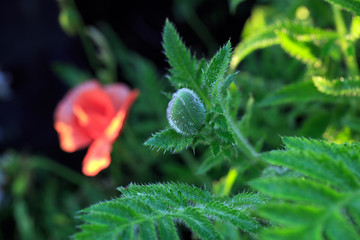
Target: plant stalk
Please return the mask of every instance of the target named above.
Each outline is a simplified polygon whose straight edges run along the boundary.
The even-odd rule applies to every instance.
[[[354,44],[346,39],[346,36],[348,31],[345,24],[341,10],[337,7],[332,5],[332,9],[334,14],[334,19],[337,32],[339,36],[340,46],[344,56],[346,65],[351,75],[356,76],[359,74],[358,65],[356,58],[355,52],[355,48]]]

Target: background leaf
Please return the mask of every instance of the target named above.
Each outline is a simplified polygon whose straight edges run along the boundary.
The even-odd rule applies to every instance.
[[[263,239],[289,239],[296,236],[296,239],[344,239],[356,239],[360,238],[357,227],[351,219],[346,209],[350,207],[353,201],[359,202],[360,190],[359,168],[353,170],[352,166],[360,164],[360,154],[352,151],[359,148],[359,144],[333,144],[323,141],[294,138],[283,138],[286,145],[286,151],[274,151],[262,155],[266,160],[273,164],[290,168],[300,175],[296,177],[283,177],[263,178],[252,181],[251,185],[263,193],[274,197],[274,201],[259,209],[259,214],[269,219],[275,224],[274,228],[264,231],[262,235]],[[355,215],[359,214],[358,210],[354,210]]]
[[[328,95],[337,96],[351,96],[356,97],[360,96],[360,80],[358,77],[348,78],[341,78],[337,79],[329,80],[323,77],[318,76],[314,76],[312,79],[314,84],[319,91]]]

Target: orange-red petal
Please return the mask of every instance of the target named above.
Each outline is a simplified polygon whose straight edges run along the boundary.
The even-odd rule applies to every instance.
[[[79,124],[87,133],[91,138],[95,139],[101,136],[105,129],[110,123],[116,114],[116,110],[113,103],[111,99],[101,86],[100,88],[91,89],[78,95],[76,99],[73,104],[73,112],[77,119]]]
[[[131,106],[139,94],[138,90],[131,91],[126,85],[120,83],[109,85],[103,88],[97,81],[92,80],[79,85],[68,93],[58,105],[54,113],[55,123],[55,128],[59,135],[61,148],[65,151],[72,152],[87,146],[91,143],[83,162],[83,174],[89,176],[95,176],[102,170],[108,167],[111,161],[110,154],[112,150],[112,145],[122,129],[129,110]]]
[[[82,133],[82,130],[76,127],[75,128],[73,124],[67,124],[64,122],[57,121],[54,125],[55,128],[58,133],[59,136],[60,146],[63,151],[69,152],[73,152],[87,146],[91,143],[92,139],[87,135]]]
[[[75,88],[69,91],[65,96],[58,104],[55,110],[54,117],[54,126],[59,136],[60,142],[60,146],[64,151],[68,152],[72,152],[88,146],[91,142],[93,140],[83,128],[79,125],[78,121],[73,112],[73,106],[74,102],[78,96],[82,93],[92,89],[98,89],[102,87],[94,80],[92,80],[79,85]]]
[[[112,143],[107,140],[108,139],[103,138],[99,138],[94,141],[90,146],[86,155],[83,161],[83,165],[82,170],[83,174],[89,176],[95,176],[102,170],[106,168],[110,165],[111,159],[110,154],[112,150]]]
[[[110,142],[114,142],[117,137],[122,129],[124,125],[126,118],[131,106],[138,96],[140,91],[136,90],[132,90],[134,91],[129,91],[129,92],[126,97],[122,101],[120,108],[119,108],[117,113],[108,126],[105,130],[104,135],[104,137],[108,139]]]
[[[131,92],[130,88],[126,85],[122,83],[114,83],[116,84],[111,84],[104,87],[104,89],[105,91],[112,101],[114,106],[117,111],[121,108],[123,104],[126,100],[130,94]]]

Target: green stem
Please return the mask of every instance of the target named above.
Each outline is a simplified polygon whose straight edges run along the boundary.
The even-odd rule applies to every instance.
[[[346,37],[347,33],[347,29],[340,9],[337,7],[333,5],[332,8],[334,15],[335,24],[337,32],[339,37],[340,45],[342,51],[345,59],[345,62],[350,73],[354,76],[355,76],[359,74],[358,65],[355,54],[355,47],[353,43],[348,41],[347,41]]]
[[[236,142],[241,151],[243,152],[245,156],[254,162],[256,162],[260,161],[260,156],[255,150],[249,143],[246,138],[242,135],[241,131],[239,130],[234,122],[231,117],[229,112],[228,111],[224,109],[224,115],[230,128],[231,132],[232,132]]]
[[[253,166],[259,163],[264,165],[264,163],[260,156],[243,135],[236,125],[232,118],[230,113],[227,108],[224,104],[226,101],[220,97],[219,101],[222,106],[224,112],[224,116],[232,133],[236,143],[239,148],[243,153],[250,161],[244,163],[245,165],[240,169],[232,168],[230,169],[226,178],[226,183],[222,195],[229,195],[237,177],[251,166]]]
[[[76,11],[79,17],[79,33],[78,31],[79,36],[84,48],[86,56],[87,56],[89,63],[92,69],[96,72],[99,66],[96,55],[96,51],[89,38],[87,35],[87,30],[82,18],[78,10],[74,0],[68,0],[68,2],[74,10],[75,11]]]
[[[98,67],[98,62],[96,59],[96,53],[91,42],[87,36],[86,32],[86,28],[82,28],[79,32],[79,35],[84,48],[86,54],[89,61],[89,63],[91,67],[94,71],[97,71]]]

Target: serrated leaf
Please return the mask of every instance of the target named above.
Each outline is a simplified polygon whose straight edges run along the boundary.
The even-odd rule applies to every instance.
[[[179,239],[174,223],[182,222],[201,239],[222,239],[221,236],[214,226],[210,219],[227,223],[231,223],[245,231],[257,231],[259,224],[249,216],[245,206],[241,212],[234,208],[225,200],[217,200],[206,190],[183,184],[167,183],[169,184],[159,184],[139,185],[131,184],[125,188],[118,188],[122,193],[121,197],[96,204],[82,211],[80,217],[85,223],[80,226],[81,232],[74,235],[74,239],[158,239],[162,240],[166,239]],[[241,200],[241,193],[235,197]]]
[[[207,69],[204,75],[204,85],[207,86],[210,94],[210,97],[216,98],[216,96],[218,92],[218,87],[219,83],[222,79],[222,77],[225,73],[228,68],[230,60],[232,50],[230,41],[228,41],[226,45],[219,50],[211,60]]]
[[[266,196],[258,193],[243,193],[233,197],[230,201],[230,206],[236,209],[243,210],[244,210],[244,206],[246,208],[252,208],[252,209],[269,201],[269,197]]]
[[[326,183],[334,185],[340,189],[349,190],[358,188],[359,184],[355,177],[342,161],[335,161],[330,157],[324,154],[320,154],[315,152],[309,151],[287,151],[286,153],[277,151],[273,151],[264,155],[263,154],[263,158],[270,163],[276,165],[280,165],[291,169],[304,174],[311,177],[324,181]]]
[[[224,80],[219,83],[218,90],[218,94],[220,98],[218,99],[224,99],[224,95],[226,94],[226,91],[235,79],[235,78],[237,74],[236,72],[235,74],[231,74],[227,76]]]
[[[176,231],[175,225],[173,221],[170,217],[166,217],[162,218],[161,217],[158,221],[157,219],[157,225],[159,232],[159,236],[161,240],[173,239],[175,240],[179,239],[179,237]]]
[[[173,24],[167,19],[163,31],[163,46],[165,53],[171,67],[170,71],[172,75],[171,75],[170,79],[174,85],[180,87],[188,85],[190,86],[197,85],[194,77],[196,74],[196,63],[195,59],[191,56],[190,52],[182,41],[180,37]]]
[[[211,104],[209,100],[208,100],[199,80],[202,78],[202,72],[204,61],[202,60],[197,63],[195,57],[191,56],[190,52],[182,41],[180,37],[173,24],[167,19],[166,20],[163,32],[163,47],[167,58],[171,67],[169,70],[170,73],[169,78],[170,82],[177,88],[185,87],[194,90],[200,97],[208,108]]]
[[[294,170],[293,175],[299,177],[276,177],[259,179],[252,181],[251,185],[263,193],[273,197],[274,201],[259,208],[259,214],[267,218],[276,226],[265,231],[261,235],[262,239],[316,239],[320,240],[329,239],[337,240],[346,239],[359,239],[360,235],[358,231],[358,219],[360,215],[360,201],[360,174],[359,170],[360,160],[359,147],[357,143],[347,144],[335,144],[324,141],[299,138],[288,137],[283,139],[286,146],[286,151],[274,151],[264,155],[266,159],[282,167],[290,167]]]
[[[322,238],[322,234],[321,229],[306,227],[299,227],[301,228],[284,229],[278,228],[270,229],[267,231],[262,232],[260,236],[262,240],[288,240],[292,239],[301,240],[310,240],[308,239],[317,240],[321,240]]]
[[[275,32],[286,32],[290,36],[300,42],[307,42],[317,40],[328,40],[333,39],[338,37],[336,32],[321,29],[299,23],[292,22],[289,21],[279,22],[258,31],[246,38],[236,46],[230,64],[231,69],[235,69],[238,65],[244,58],[255,50],[272,46],[277,45],[281,43],[280,37]]]
[[[220,114],[219,115],[215,117],[213,121],[214,121],[215,125],[217,128],[224,129],[224,130],[228,129],[228,126],[227,121],[224,115]]]
[[[359,233],[358,235],[356,231],[351,225],[347,224],[347,221],[342,214],[336,213],[327,223],[325,233],[329,239],[343,239],[356,240],[360,238]]]
[[[230,131],[222,129],[218,129],[216,132],[217,136],[224,142],[227,143],[234,143],[235,139],[234,141],[233,135]]]
[[[279,31],[277,34],[279,36],[280,40],[280,44],[283,49],[291,56],[301,61],[306,64],[313,65],[318,68],[321,64],[321,61],[316,57],[314,55],[309,47],[302,42],[297,41],[293,39],[287,34]]]
[[[295,149],[303,151],[310,151],[315,152],[319,154],[325,154],[333,159],[338,162],[342,162],[346,165],[348,169],[352,171],[354,175],[357,175],[357,177],[360,177],[360,155],[358,154],[360,151],[360,146],[357,144],[344,144],[345,148],[339,148],[338,145],[329,142],[312,139],[312,140],[300,138],[285,137],[281,140],[286,144],[287,148],[292,150]]]
[[[270,46],[275,45],[280,43],[278,36],[274,33],[275,27],[268,27],[245,39],[236,46],[230,63],[230,68],[235,69],[242,60],[248,55],[254,51],[258,49],[265,48]]]
[[[256,231],[259,227],[258,223],[253,219],[237,210],[234,210],[224,205],[217,202],[212,202],[208,204],[207,204],[204,209],[204,213],[207,214],[213,215],[219,219],[225,219],[233,225],[250,232]]]
[[[218,155],[218,154],[220,151],[220,146],[219,142],[215,141],[214,141],[210,144],[210,148],[214,156]]]
[[[335,96],[348,96],[359,97],[360,95],[360,78],[358,77],[346,78],[342,78],[330,80],[320,76],[314,76],[312,79],[314,84],[318,90],[319,91],[325,94]]]
[[[155,231],[154,221],[151,220],[151,219],[143,221],[140,225],[140,235],[141,239],[155,240],[158,239],[156,235],[156,229]]]
[[[153,135],[153,136],[146,141],[145,141],[144,145],[149,146],[154,149],[161,149],[165,151],[170,151],[174,153],[179,152],[184,149],[185,149],[192,144],[193,138],[194,137],[184,136],[176,132],[175,130],[171,129],[167,129]]]
[[[353,199],[349,204],[348,208],[348,212],[350,216],[353,220],[356,225],[360,226],[360,199]]]
[[[315,204],[319,205],[323,205],[327,206],[333,204],[341,198],[341,195],[335,191],[325,185],[313,182],[305,179],[287,178],[269,178],[259,179],[251,181],[251,185],[263,193],[269,194],[271,196],[282,199]]]
[[[325,0],[325,1],[335,5],[346,10],[359,16],[360,14],[360,1],[358,0]]]
[[[202,59],[198,61],[197,66],[197,67],[195,78],[196,82],[200,87],[202,83],[202,79],[204,78],[204,73],[207,68],[207,62],[203,57]]]
[[[200,238],[201,239],[217,240],[222,238],[208,219],[204,216],[199,213],[200,212],[191,208],[189,208],[185,210],[184,214],[179,215],[180,218],[185,222],[187,226],[193,230]]]
[[[320,217],[325,213],[326,209],[318,206],[316,207],[308,205],[298,205],[286,203],[271,203],[259,208],[259,214],[264,217],[270,219],[274,223],[280,224],[286,226],[299,226],[310,223],[316,220]]]

